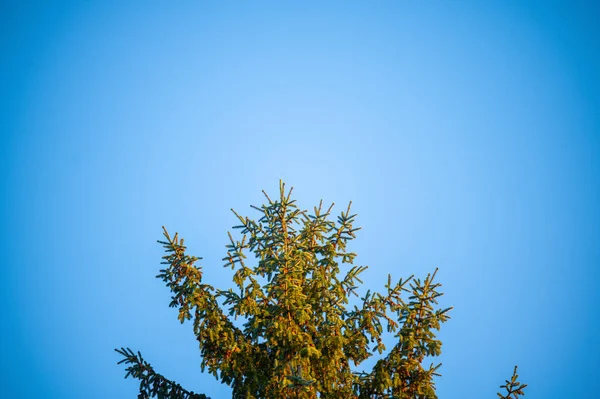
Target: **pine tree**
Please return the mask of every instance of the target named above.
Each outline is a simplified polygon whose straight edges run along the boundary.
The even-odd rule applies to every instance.
[[[310,212],[299,208],[291,197],[292,189],[286,192],[284,183],[280,182],[279,198],[273,201],[263,190],[267,203],[259,207],[251,206],[261,214],[257,220],[241,216],[232,210],[240,224],[233,228],[241,230],[241,239],[236,239],[230,234],[225,266],[232,268],[235,289],[220,290],[203,282],[199,258],[187,254],[183,239],[164,230],[164,240],[159,242],[166,250],[159,276],[172,292],[171,307],[178,308],[180,323],[191,319],[202,357],[201,368],[232,388],[232,397],[237,399],[264,398],[358,398],[436,399],[434,379],[441,365],[429,362],[440,354],[442,344],[435,334],[448,319],[451,308],[439,308],[437,300],[442,294],[435,279],[437,270],[422,279],[413,276],[393,282],[390,275],[383,293],[367,291],[353,306],[350,298],[358,295],[360,276],[368,267],[354,265],[355,253],[348,251],[347,246],[360,228],[354,227],[356,214],[351,214],[351,202],[335,221],[330,220],[333,204],[325,209],[322,202]],[[115,350],[124,357],[120,362],[128,365],[126,377],[131,376],[140,380],[139,397],[207,399],[205,395],[191,392],[159,374],[138,354],[127,348]],[[513,378],[503,386],[508,392],[503,399],[518,398],[525,386],[517,382],[516,369]],[[355,370],[376,352],[381,356],[369,373]],[[396,344],[388,352],[382,340],[384,332],[394,334]]]

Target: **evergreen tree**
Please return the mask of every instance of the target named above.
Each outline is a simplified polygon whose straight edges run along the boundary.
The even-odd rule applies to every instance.
[[[236,239],[230,234],[225,266],[234,269],[233,281],[236,289],[221,290],[204,283],[198,258],[187,254],[183,239],[164,230],[164,268],[157,277],[163,280],[172,293],[171,307],[178,307],[180,323],[191,319],[202,357],[201,367],[232,388],[232,397],[237,399],[282,398],[358,398],[394,398],[427,399],[436,398],[434,379],[441,364],[430,363],[432,358],[440,354],[442,344],[434,334],[448,318],[449,308],[441,309],[437,304],[440,284],[435,281],[436,270],[423,279],[412,277],[393,282],[390,275],[383,293],[367,291],[355,305],[350,305],[351,296],[356,296],[361,275],[368,267],[352,265],[357,254],[348,251],[347,246],[359,228],[354,227],[355,214],[351,214],[351,205],[334,221],[330,220],[333,205],[325,209],[322,202],[310,213],[299,208],[281,181],[279,199],[273,200],[264,192],[268,203],[255,208],[261,215],[257,220],[241,216],[232,210],[241,223],[233,228],[241,230],[242,239]],[[137,353],[125,348],[116,349],[124,358],[118,363],[127,363],[126,375],[140,380],[140,397],[207,399],[205,395],[188,391],[159,374]],[[517,382],[516,367],[513,378],[503,386],[508,392],[502,399],[516,399],[525,386]],[[369,373],[354,371],[375,352],[381,356]],[[388,352],[382,340],[384,332],[395,334],[395,345]]]

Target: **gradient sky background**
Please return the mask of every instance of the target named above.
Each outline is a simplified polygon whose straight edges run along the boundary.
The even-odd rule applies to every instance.
[[[439,334],[444,343],[442,377],[437,380],[439,398],[492,398],[517,363],[529,398],[592,398],[596,397],[600,301],[597,291],[600,255],[600,8],[592,2],[418,2],[126,2],[98,1],[51,2],[3,1],[0,7],[0,134],[2,246],[1,384],[6,398],[136,398],[137,382],[126,379],[113,348],[127,346],[141,351],[159,372],[215,399],[227,396],[230,391],[199,371],[200,357],[190,324],[179,325],[167,290],[155,276],[159,270],[161,225],[183,234],[192,254],[204,257],[205,281],[222,288],[230,286],[231,270],[221,268],[229,228],[237,223],[229,208],[253,216],[250,204],[262,204],[261,188],[276,194],[280,177],[293,186],[300,205],[310,209],[320,199],[337,204],[338,213],[352,199],[362,230],[352,247],[358,254],[357,263],[370,265],[364,279],[370,288],[383,287],[387,274],[424,276],[437,267],[452,317]]]

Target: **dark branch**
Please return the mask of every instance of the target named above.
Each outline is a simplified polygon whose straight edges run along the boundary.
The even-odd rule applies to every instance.
[[[118,364],[123,363],[127,365],[125,378],[131,376],[140,380],[140,385],[138,399],[147,399],[153,397],[158,397],[158,399],[211,399],[203,394],[197,394],[192,391],[188,391],[175,382],[167,379],[163,376],[155,372],[151,365],[142,358],[140,351],[136,354],[129,348],[114,349],[117,352],[124,357]]]

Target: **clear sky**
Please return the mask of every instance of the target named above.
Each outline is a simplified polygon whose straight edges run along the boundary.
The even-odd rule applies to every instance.
[[[310,208],[322,198],[341,209],[352,199],[362,229],[353,245],[359,264],[370,265],[364,279],[369,288],[383,287],[387,276],[425,275],[439,266],[445,304],[456,307],[440,335],[444,343],[442,377],[437,380],[439,398],[492,398],[517,363],[529,398],[592,398],[596,397],[600,301],[597,289],[600,259],[600,9],[595,2],[471,2],[297,1],[249,2],[3,1],[0,7],[0,182],[2,259],[0,353],[2,395],[12,398],[135,398],[137,383],[126,379],[113,348],[127,346],[140,351],[164,375],[216,399],[230,391],[199,371],[199,352],[189,324],[179,325],[167,290],[155,276],[160,268],[162,224],[184,236],[192,254],[203,256],[206,282],[227,288],[232,272],[221,267],[229,228],[237,223],[229,208],[253,216],[250,204],[262,204],[261,188],[276,194],[280,177],[293,186],[301,206]]]

